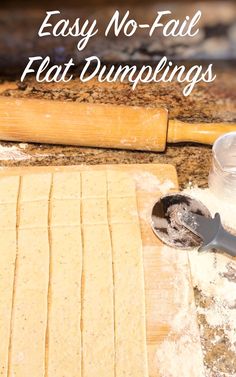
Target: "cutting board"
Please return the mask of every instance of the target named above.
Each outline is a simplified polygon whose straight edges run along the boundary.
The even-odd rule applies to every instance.
[[[194,376],[190,371],[197,370],[197,376],[202,376],[203,361],[196,315],[188,254],[184,251],[179,251],[166,247],[155,237],[150,225],[150,214],[153,205],[161,195],[171,191],[178,191],[178,182],[175,168],[171,165],[149,164],[150,165],[110,165],[55,167],[36,167],[4,168],[0,171],[0,176],[11,175],[23,175],[32,173],[61,172],[71,171],[116,169],[130,172],[135,180],[138,206],[143,246],[146,304],[147,337],[149,372],[149,377],[157,377]],[[185,357],[190,356],[191,361],[186,362]]]

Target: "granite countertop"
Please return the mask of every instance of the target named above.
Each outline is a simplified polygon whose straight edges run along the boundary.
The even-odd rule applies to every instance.
[[[164,153],[158,153],[131,151],[92,148],[65,146],[48,145],[28,143],[22,143],[0,142],[0,163],[2,167],[7,166],[24,166],[67,165],[90,164],[112,164],[153,163],[165,163],[172,164],[176,167],[178,175],[180,188],[184,188],[190,185],[196,185],[200,187],[207,187],[208,175],[211,163],[211,149],[209,146],[181,145],[168,146]]]
[[[14,81],[4,86],[12,89],[5,89],[2,95],[20,98],[43,98],[49,100],[61,100],[78,102],[123,104],[153,107],[157,106],[169,108],[169,119],[178,119],[189,123],[189,127],[196,122],[223,122],[236,123],[236,95],[235,91],[236,83],[236,69],[230,65],[216,68],[217,78],[213,83],[199,83],[189,97],[183,97],[181,84],[175,83],[139,84],[134,92],[128,83],[101,84],[94,80],[86,83],[81,83],[77,78],[67,83],[38,83],[32,77],[22,84]],[[211,146],[186,143],[182,144],[169,144],[163,153],[146,152],[65,146],[13,143],[7,143],[1,142],[0,159],[2,166],[41,165],[101,164],[134,163],[167,163],[172,164],[176,167],[179,179],[180,188],[182,189],[189,185],[196,185],[200,187],[207,187],[208,174],[211,164]],[[10,147],[10,158],[6,158],[6,146]],[[11,153],[16,147],[19,153]]]

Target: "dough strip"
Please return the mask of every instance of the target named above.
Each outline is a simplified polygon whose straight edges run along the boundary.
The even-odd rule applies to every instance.
[[[49,304],[48,333],[48,363],[47,377],[64,377],[65,374],[71,377],[81,377],[81,355],[82,351],[81,344],[81,286],[82,264],[82,248],[80,218],[80,172],[76,173],[69,173],[61,175],[55,174],[53,181],[50,209],[50,225],[51,255],[51,266]],[[67,200],[62,200],[64,196],[67,196]]]
[[[9,361],[11,353],[11,337],[13,313],[14,294],[16,281],[17,259],[17,217],[18,219],[17,213],[19,189],[20,184],[19,181],[19,177],[7,177],[0,180],[0,213],[2,217],[0,233],[0,300],[0,377],[7,377],[9,374]],[[9,219],[5,219],[4,212],[4,207],[11,201],[9,216]],[[5,221],[10,225],[11,229],[5,229]]]

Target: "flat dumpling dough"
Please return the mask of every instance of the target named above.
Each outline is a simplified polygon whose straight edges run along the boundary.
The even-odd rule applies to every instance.
[[[14,275],[16,255],[16,223],[17,201],[19,182],[19,177],[8,177],[0,179],[0,377],[7,377],[8,373],[8,358],[11,326],[12,306],[14,283]]]
[[[123,172],[109,172],[108,191],[109,217],[112,238],[113,264],[114,268],[115,310],[115,373],[117,377],[148,377],[146,334],[145,303],[144,274],[143,265],[143,257],[142,242],[138,217],[136,198],[133,179]]]
[[[24,202],[45,201],[47,202],[49,198],[49,194],[52,177],[51,174],[47,173],[48,174],[27,174],[23,176],[21,181],[20,198],[20,203]]]
[[[107,191],[106,174],[104,171],[98,171],[94,176],[89,172],[82,172],[82,196],[83,200],[82,205],[83,241],[83,287],[82,296],[83,300],[82,321],[83,332],[82,336],[83,352],[83,358],[82,362],[83,372],[83,377],[115,377],[114,322],[113,283],[112,264],[112,255],[110,233],[107,218],[107,204],[106,195]]]
[[[47,222],[48,215],[48,211],[38,212],[38,206],[28,206],[21,212],[21,205],[31,200],[43,203],[48,203],[51,183],[51,175],[47,174],[41,175],[29,175],[22,177],[21,182],[19,201],[19,226],[17,240],[17,250],[16,281],[13,304],[13,319],[12,326],[9,376],[22,377],[43,377],[45,372],[45,352],[47,319],[47,302],[49,279],[49,246]],[[24,228],[23,224],[27,223],[29,218],[32,218],[31,228]]]
[[[107,173],[107,185],[108,197],[110,198],[114,198],[131,197],[135,198],[136,196],[136,191],[135,182],[133,178],[132,179],[131,174],[123,171],[115,170],[108,170]]]
[[[82,190],[82,197],[85,198],[106,198],[107,196],[106,171],[101,171],[87,170],[81,172],[82,178],[81,184]]]
[[[4,293],[0,297],[0,377],[148,377],[146,339],[144,281],[142,253],[142,244],[136,199],[135,184],[130,174],[114,170],[85,170],[81,172],[26,175],[20,179],[16,177],[3,180],[4,184],[0,185],[0,246],[3,251],[0,255],[0,290]]]
[[[0,203],[11,203],[16,204],[17,200],[18,192],[19,180],[20,180],[19,176],[9,176],[11,177],[5,176],[7,177],[1,177],[0,182]]]
[[[58,173],[53,179],[52,198],[50,216],[50,239],[51,249],[50,288],[49,295],[50,299],[49,308],[48,331],[48,355],[47,353],[48,365],[47,376],[50,377],[81,377],[81,290],[82,268],[82,247],[80,221],[80,173],[68,173],[62,174],[62,178]]]
[[[81,190],[81,182],[80,173],[78,172],[58,172],[53,174],[53,186],[52,199],[64,200],[69,199],[76,199],[80,200]]]
[[[112,224],[112,241],[114,270],[115,290],[115,324],[116,334],[115,338],[116,342],[116,376],[143,377],[148,377],[147,364],[146,330],[145,315],[145,301],[142,254],[142,244],[139,227],[135,224]]]
[[[83,333],[82,337],[83,341],[83,377],[115,377],[114,343],[113,292],[112,269],[112,262],[110,236],[109,230],[107,225],[83,225],[84,259],[83,266],[84,270],[83,279],[84,283],[83,290],[83,313],[82,317]]]

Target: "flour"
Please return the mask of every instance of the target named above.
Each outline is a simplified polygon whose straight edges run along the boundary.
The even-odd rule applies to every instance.
[[[210,190],[211,189],[202,189],[195,187],[191,188],[188,188],[182,193],[192,196],[200,201],[207,206],[213,216],[216,212],[219,212],[221,216],[223,223],[227,226],[236,230],[236,218],[235,214],[236,208],[236,204],[231,201],[224,201],[219,197],[214,195]]]
[[[134,175],[134,178],[138,189],[142,191],[149,192],[151,193],[156,191],[161,193],[163,195],[167,194],[169,191],[175,187],[174,183],[170,179],[166,179],[164,182],[160,182],[160,181],[155,175],[148,172],[144,172],[142,173],[138,173]]]
[[[189,256],[193,285],[200,291],[202,295],[208,299],[211,304],[206,307],[198,307],[198,314],[204,316],[207,323],[211,328],[222,329],[227,341],[227,346],[236,359],[236,259],[219,252],[215,253],[211,252],[200,253],[196,250],[189,252]],[[236,203],[231,203],[223,201],[217,197],[208,189],[190,188],[185,191],[186,194],[190,195],[199,200],[208,207],[213,216],[218,211],[221,216],[223,225],[236,232]],[[219,377],[232,376],[236,376],[236,370],[232,367],[232,373],[224,373],[213,366],[211,371],[208,370],[207,375],[211,377],[215,376]],[[211,341],[216,343],[220,340],[216,338]]]
[[[20,143],[16,146],[4,146],[0,145],[0,161],[21,161],[28,160],[32,158],[43,158],[47,157],[54,156],[53,154],[46,154],[36,153],[32,154],[32,155],[25,152],[25,151],[28,147],[28,143]]]
[[[14,160],[20,161],[21,160],[27,160],[31,158],[32,157],[28,154],[22,151],[22,150],[15,146],[1,146],[0,144],[0,159],[1,161]]]
[[[157,353],[157,357],[160,367],[159,372],[161,377],[205,377],[204,370],[202,362],[202,355],[200,350],[196,354],[196,346],[193,341],[191,337],[187,335],[181,335],[180,338],[174,341],[168,340],[163,341]]]
[[[178,262],[178,273],[172,282],[175,294],[173,301],[178,309],[168,320],[171,329],[169,335],[159,346],[156,355],[160,376],[165,377],[235,377],[234,361],[236,357],[236,260],[225,254],[218,252],[211,252],[199,253],[197,249],[187,252],[163,247],[161,252],[165,253],[166,262],[166,273],[171,272],[173,263]],[[214,196],[209,189],[202,189],[190,187],[184,193],[202,202],[210,211],[213,216],[218,211],[221,215],[223,224],[231,230],[236,230],[236,203],[227,203]],[[189,299],[189,280],[183,273],[184,269],[187,257],[191,270],[192,285],[200,291],[202,296],[206,298],[208,305],[195,307]],[[199,346],[199,330],[196,324],[196,310],[198,315],[204,317],[209,327],[220,331],[223,335],[219,336],[215,330],[213,338],[202,338],[203,351]],[[221,347],[224,336],[227,343],[225,348],[230,352],[230,356],[224,353],[217,359],[215,355],[211,356],[209,363],[203,367],[203,359],[209,352],[209,344]],[[227,360],[223,369],[220,364],[223,359]],[[219,355],[219,350],[215,353]]]
[[[160,377],[205,377],[204,370],[202,349],[201,348],[200,338],[196,315],[196,309],[193,297],[193,293],[191,288],[189,271],[188,266],[188,253],[183,250],[178,250],[164,246],[161,251],[162,258],[165,262],[165,273],[171,280],[167,282],[172,286],[172,290],[173,297],[169,297],[171,304],[169,316],[165,320],[168,324],[170,328],[168,336],[159,346],[156,352],[156,360]]]

